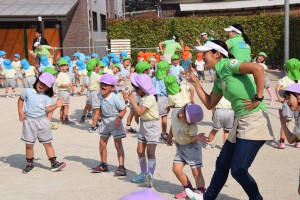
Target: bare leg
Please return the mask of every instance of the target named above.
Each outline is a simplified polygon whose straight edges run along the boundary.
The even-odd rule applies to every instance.
[[[118,161],[119,161],[119,165],[124,165],[124,161],[125,157],[124,151],[122,143],[122,138],[117,138],[119,139],[114,139],[114,141],[115,147],[117,151]]]
[[[100,152],[100,158],[102,163],[107,163],[107,143],[109,138],[108,137],[104,137],[100,136],[100,142],[99,146]]]

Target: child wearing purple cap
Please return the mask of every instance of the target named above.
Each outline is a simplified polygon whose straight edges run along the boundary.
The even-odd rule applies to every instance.
[[[140,117],[140,127],[139,131],[137,151],[140,165],[141,173],[137,176],[131,179],[132,182],[137,183],[142,182],[146,180],[146,187],[152,187],[153,181],[153,177],[155,169],[156,163],[155,152],[158,141],[159,143],[160,129],[159,114],[157,102],[155,95],[156,95],[156,90],[153,85],[150,77],[146,74],[142,74],[131,77],[131,81],[135,91],[139,97],[141,97],[139,104],[135,101],[132,91],[128,93],[128,98],[132,104],[135,114]],[[148,162],[148,168],[147,166],[146,157],[145,153],[147,152]]]
[[[183,172],[183,168],[186,164],[190,165],[191,170],[193,175],[195,179],[196,189],[199,193],[205,192],[205,184],[203,176],[201,171],[202,163],[202,148],[201,143],[207,143],[207,138],[204,133],[198,134],[197,122],[200,122],[203,118],[203,112],[202,108],[198,105],[194,104],[188,104],[182,108],[175,108],[172,114],[172,123],[169,134],[167,138],[167,145],[172,147],[173,143],[172,139],[174,136],[175,140],[174,143],[176,147],[176,154],[174,158],[173,165],[173,171],[176,176],[181,183],[183,188],[183,191],[175,195],[175,198],[186,198],[187,196],[185,189],[187,188],[194,189],[186,174]]]
[[[55,83],[55,77],[48,72],[42,74],[34,84],[32,88],[26,88],[22,93],[18,101],[18,107],[19,119],[23,124],[23,130],[21,139],[26,145],[26,158],[27,162],[26,166],[23,170],[24,175],[25,174],[31,171],[34,167],[33,163],[34,157],[34,149],[33,149],[36,139],[43,144],[46,150],[46,153],[51,163],[51,171],[56,171],[60,170],[66,166],[66,163],[57,161],[53,147],[51,143],[52,137],[50,122],[48,118],[46,117],[46,113],[53,112],[57,108],[63,105],[63,100],[57,100],[54,106],[52,101],[53,93],[53,86]]]
[[[118,176],[126,176],[127,172],[124,166],[124,159],[125,159],[123,146],[122,142],[122,138],[126,137],[125,129],[122,123],[122,119],[126,112],[126,106],[123,101],[118,95],[113,92],[117,83],[117,82],[114,76],[109,74],[106,74],[101,77],[100,81],[100,90],[101,94],[100,101],[100,110],[102,118],[101,123],[102,121],[102,127],[100,131],[99,129],[100,135],[100,151],[101,163],[96,167],[92,169],[92,173],[106,172],[108,171],[107,158],[107,143],[110,137],[113,136],[114,140],[115,147],[117,151],[117,155],[119,163],[119,165],[115,173]]]

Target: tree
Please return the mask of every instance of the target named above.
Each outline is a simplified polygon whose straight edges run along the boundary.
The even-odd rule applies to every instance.
[[[151,10],[156,9],[155,4],[155,0],[125,0],[125,6],[126,4],[125,12],[141,11],[146,10]]]

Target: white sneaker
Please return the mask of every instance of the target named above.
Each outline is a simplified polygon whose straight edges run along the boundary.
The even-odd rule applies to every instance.
[[[145,186],[149,188],[151,188],[153,184],[153,177],[151,173],[149,172],[148,171],[145,175],[146,182]]]
[[[201,194],[193,192],[191,189],[187,188],[185,190],[188,197],[192,200],[203,200],[203,195],[201,192]]]
[[[16,97],[16,94],[12,94],[11,97],[14,98]]]
[[[7,98],[9,98],[9,95],[4,96]]]
[[[205,149],[210,149],[215,147],[216,141],[212,141],[211,143],[207,143],[205,147]]]

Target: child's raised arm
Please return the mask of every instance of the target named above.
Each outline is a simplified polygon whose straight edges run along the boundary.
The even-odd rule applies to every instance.
[[[128,92],[128,100],[131,101],[132,105],[133,105],[133,109],[134,109],[136,115],[139,117],[145,113],[148,109],[148,108],[144,106],[140,106],[136,103],[132,94],[132,92]]]
[[[193,104],[194,104],[194,88],[193,87],[189,87],[190,95],[190,103]]]

